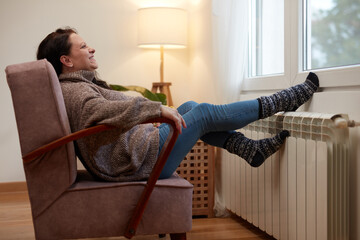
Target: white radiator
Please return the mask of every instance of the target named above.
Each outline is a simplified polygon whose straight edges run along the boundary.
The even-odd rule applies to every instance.
[[[247,137],[254,139],[260,139],[272,136],[283,129],[289,130],[291,135],[282,148],[258,168],[252,168],[245,161],[234,155],[222,151],[222,179],[224,188],[224,197],[226,208],[277,239],[286,240],[311,240],[315,239],[324,240],[331,239],[336,240],[349,239],[349,189],[348,185],[349,161],[349,130],[345,128],[341,129],[335,128],[333,119],[339,115],[304,113],[295,112],[276,115],[266,119],[257,121],[241,130]],[[346,119],[346,115],[339,116]]]

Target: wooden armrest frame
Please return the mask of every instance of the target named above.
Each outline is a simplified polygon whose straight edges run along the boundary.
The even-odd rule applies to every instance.
[[[70,134],[60,138],[45,145],[40,147],[33,151],[23,156],[23,161],[24,163],[28,163],[47,152],[57,148],[70,142],[87,136],[107,130],[115,128],[115,127],[107,125],[98,125],[96,126],[84,129],[81,130]]]
[[[141,124],[154,123],[152,122],[166,123],[171,125],[170,132],[154,167],[149,177],[142,194],[139,199],[133,214],[125,231],[124,236],[130,239],[135,235],[136,231],[146,207],[152,192],[164,166],[174,146],[176,141],[179,134],[175,124],[172,120],[165,118],[161,117],[151,119],[144,122]],[[28,163],[45,153],[70,142],[87,136],[107,130],[114,129],[114,126],[104,125],[98,125],[93,127],[87,128],[63,137],[58,139],[35,150],[23,156],[23,162]]]
[[[125,231],[124,236],[130,240],[135,234],[138,226],[140,222],[151,194],[159,177],[164,166],[175,144],[179,134],[179,132],[176,128],[175,122],[169,119],[163,118],[164,119],[159,119],[154,122],[158,122],[167,123],[171,126],[169,134],[165,143],[163,146],[156,163],[150,175],[140,198],[135,209],[133,214]]]

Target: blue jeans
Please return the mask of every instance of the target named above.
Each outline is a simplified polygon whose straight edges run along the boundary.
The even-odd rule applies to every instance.
[[[182,129],[182,134],[180,134],[170,155],[161,173],[160,177],[161,179],[168,178],[174,173],[181,162],[196,143],[200,139],[209,144],[214,146],[223,148],[225,142],[234,130],[239,129],[254,121],[258,120],[259,116],[259,104],[257,100],[250,100],[221,105],[215,105],[204,103],[199,104],[195,102],[191,101],[185,103],[178,108],[178,112],[182,115],[186,123],[187,127]],[[159,127],[159,134],[160,138],[159,143],[159,152],[160,152],[165,142],[170,130],[168,124],[161,124]]]

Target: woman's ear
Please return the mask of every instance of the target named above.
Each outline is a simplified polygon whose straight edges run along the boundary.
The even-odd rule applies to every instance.
[[[64,55],[63,54],[60,58],[61,63],[65,66],[71,68],[73,67],[73,64],[71,60],[68,56]]]

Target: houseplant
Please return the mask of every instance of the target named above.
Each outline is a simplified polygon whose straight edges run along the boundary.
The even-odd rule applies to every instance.
[[[150,100],[154,101],[158,101],[162,103],[164,105],[168,104],[167,103],[166,95],[162,93],[154,93],[147,89],[143,87],[137,86],[123,86],[114,84],[110,84],[110,86],[113,90],[122,91],[134,91],[139,93],[144,97]]]

